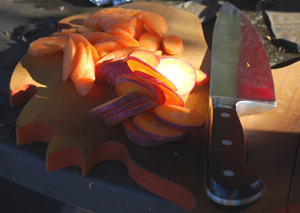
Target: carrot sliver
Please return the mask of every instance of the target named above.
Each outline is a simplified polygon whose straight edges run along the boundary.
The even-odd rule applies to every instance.
[[[88,60],[87,53],[86,49],[83,43],[79,43],[76,45],[76,49],[75,58],[74,56],[75,63],[74,68],[70,75],[71,78],[73,82],[79,81],[78,80],[83,74],[84,71]]]
[[[104,31],[107,33],[111,35],[123,35],[131,37],[133,36],[125,30],[120,28],[116,28],[110,27],[112,28],[108,28]]]
[[[164,51],[169,54],[171,55],[175,55],[178,54],[183,51],[183,43],[182,39],[175,35],[171,35],[164,37],[164,38],[162,42]]]
[[[94,43],[96,41],[106,37],[110,36],[110,34],[104,32],[94,31],[86,31],[88,32],[83,32],[82,34],[90,43]]]
[[[139,37],[139,41],[141,48],[152,51],[154,51],[158,50],[161,44],[161,38],[155,33],[151,31],[149,31],[144,33]]]
[[[94,43],[94,44],[99,43],[106,41],[113,41],[117,43],[123,48],[125,48],[131,46],[139,47],[140,45],[138,41],[133,38],[129,36],[121,35],[113,35],[106,37],[99,40]]]
[[[134,33],[135,33],[135,29],[134,28],[130,23],[124,22],[118,22],[107,26],[104,30],[104,31],[108,33],[112,31],[117,28],[118,29],[123,29],[121,30],[126,31],[129,36],[133,37]]]
[[[54,36],[52,37],[43,37],[36,40],[31,43],[28,49],[28,53],[32,55],[39,56],[55,53],[62,50],[64,47],[66,43],[66,39],[67,40],[65,36]]]
[[[94,46],[97,51],[97,52],[102,51],[107,52],[111,52],[118,49],[121,49],[121,46],[115,42],[113,41],[105,41],[107,42],[98,43],[94,45]]]
[[[81,43],[85,46],[89,45],[90,43],[83,35],[75,33],[70,33],[69,35],[73,41],[76,45],[79,43]]]
[[[65,81],[66,81],[70,74],[74,68],[75,64],[75,60],[74,59],[76,50],[76,46],[72,39],[69,37],[65,46],[63,50],[64,54],[63,59],[63,65],[62,80]]]
[[[135,17],[131,20],[131,23],[130,21],[131,27],[132,25],[134,29],[134,33],[133,38],[138,39],[139,39],[139,38],[143,32],[144,25],[144,21],[142,19]]]
[[[158,120],[164,124],[171,127],[179,129],[186,130],[204,127],[205,123],[205,119],[203,115],[194,110],[185,107],[170,105],[162,105],[155,108],[154,112]]]
[[[142,14],[142,18],[145,24],[152,32],[156,33],[159,37],[163,38],[167,32],[168,26],[164,18],[161,16],[155,13],[147,11],[143,11]]]

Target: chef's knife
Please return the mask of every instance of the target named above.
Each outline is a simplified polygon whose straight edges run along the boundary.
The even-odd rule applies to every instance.
[[[255,29],[250,22],[240,10],[228,2],[225,2],[219,12],[214,28],[212,44],[211,77],[210,88],[210,97],[212,101],[212,121],[210,141],[207,147],[206,166],[206,181],[205,179],[206,192],[209,198],[216,203],[227,206],[239,206],[251,203],[257,200],[262,194],[264,190],[264,185],[260,177],[248,168],[245,158],[246,142],[243,130],[238,116],[256,113],[271,109],[276,107],[276,100],[272,75],[267,55],[264,47]]]

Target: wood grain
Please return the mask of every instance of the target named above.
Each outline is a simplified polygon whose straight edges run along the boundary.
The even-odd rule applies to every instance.
[[[40,57],[25,55],[18,64],[15,69],[10,82],[11,98],[11,105],[27,102],[18,118],[17,125],[17,144],[24,144],[41,141],[49,143],[46,154],[46,165],[48,172],[71,166],[77,166],[81,168],[82,174],[86,174],[98,163],[107,160],[114,160],[122,162],[126,167],[131,178],[138,184],[144,188],[183,207],[187,210],[191,210],[196,204],[195,199],[190,190],[181,186],[179,182],[175,182],[170,177],[178,149],[182,142],[169,143],[161,147],[151,148],[139,147],[128,140],[121,124],[108,128],[97,118],[89,116],[88,111],[93,108],[115,97],[115,92],[105,85],[97,84],[87,96],[83,97],[78,95],[70,78],[65,82],[61,81],[62,69],[62,53]],[[178,9],[151,3],[134,3],[123,6],[128,8],[148,10],[163,15],[169,24],[168,34],[175,34],[183,39],[184,51],[181,56],[195,67],[204,67],[204,72],[209,73],[209,64],[203,66],[205,55],[207,51],[207,46],[205,42],[201,24],[197,16]],[[187,106],[199,110],[206,109],[205,103],[198,103],[203,95],[207,95],[207,87],[197,87],[191,94],[187,101]],[[87,14],[80,14],[60,21],[60,27],[76,26],[81,25]],[[193,132],[192,137],[204,142],[206,131]]]

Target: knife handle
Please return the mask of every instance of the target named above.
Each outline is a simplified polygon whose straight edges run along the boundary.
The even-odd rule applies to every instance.
[[[257,200],[262,194],[264,189],[264,185],[260,177],[258,176],[248,168],[245,157],[246,149],[246,143],[243,129],[235,108],[220,107],[218,106],[213,108],[213,119],[211,137],[210,143],[207,147],[206,166],[206,193],[211,200],[219,204],[227,206],[239,206],[249,204]]]

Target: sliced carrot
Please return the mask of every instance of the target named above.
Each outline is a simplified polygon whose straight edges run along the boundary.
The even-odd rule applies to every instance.
[[[114,24],[109,25],[103,30],[108,33],[113,31],[113,29],[121,29],[126,32],[128,33],[126,34],[132,37],[134,36],[135,30],[133,26],[129,23],[125,22],[118,22]]]
[[[97,51],[97,52],[102,51],[107,52],[111,52],[118,49],[121,49],[121,46],[115,42],[113,41],[105,41],[107,42],[98,43],[94,45],[94,46]]]
[[[161,44],[162,39],[155,33],[150,31],[146,32],[145,32],[139,37],[139,41],[141,48],[152,51],[155,51],[159,49]]]
[[[69,33],[76,33],[77,31],[77,29],[75,28],[71,28],[67,29],[62,29],[60,32],[61,35],[65,35]]]
[[[129,21],[133,18],[132,17],[124,14],[111,13],[104,16],[98,21],[97,25],[98,29],[103,30],[104,30],[111,25],[116,24],[123,22],[131,22]]]
[[[137,39],[137,41],[143,32],[144,24],[143,20],[137,17],[135,17],[130,21],[130,25],[133,26],[134,30],[134,33],[133,38]]]
[[[95,42],[94,44],[100,43],[106,41],[113,41],[117,43],[123,48],[125,48],[131,46],[139,47],[140,45],[138,41],[133,38],[129,36],[121,35],[113,35],[101,39]]]
[[[128,46],[128,47],[121,49],[117,50],[115,53],[115,58],[118,59],[125,59],[129,54],[138,49],[138,47],[134,46]]]
[[[160,37],[163,38],[165,35],[167,31],[168,27],[167,23],[163,17],[153,12],[145,11],[143,11],[142,14],[142,18],[145,24],[149,29],[155,33]]]
[[[137,115],[133,118],[133,121],[137,130],[138,131],[148,137],[154,139],[164,141],[175,141],[183,139],[186,135],[186,131],[173,128],[165,125],[158,121],[153,113],[145,112],[146,113],[141,113]]]
[[[77,33],[81,34],[85,32],[95,32],[96,30],[96,29],[82,26],[77,28]]]
[[[175,35],[169,35],[165,37],[164,38],[162,42],[164,51],[169,54],[171,55],[175,55],[181,53],[183,50],[183,43],[182,39]]]
[[[83,32],[82,34],[89,42],[93,44],[96,41],[106,37],[110,36],[110,34],[104,32],[96,31],[85,31],[87,32]]]
[[[69,37],[65,46],[63,50],[64,54],[63,59],[63,67],[62,80],[65,81],[66,81],[73,69],[75,65],[75,61],[74,59],[76,50],[76,46],[72,39]]]
[[[151,67],[156,68],[158,65],[160,61],[159,57],[153,52],[151,51],[141,49],[137,49],[139,50],[136,50],[131,53],[130,53],[129,57],[134,58],[134,57],[137,58],[151,66]]]
[[[123,29],[119,28],[109,27],[111,28],[108,28],[104,31],[107,33],[111,35],[123,35],[131,37],[133,36],[127,31]]]
[[[177,106],[171,105],[162,105],[155,108],[154,111],[155,114],[157,119],[162,123],[168,126],[179,129],[184,130],[186,130],[200,128],[204,127],[205,123],[205,119],[203,115],[194,110],[184,107]]]
[[[82,44],[81,42],[76,45],[75,61],[74,69],[73,70],[70,75],[71,78],[73,82],[79,81],[77,80],[80,79],[83,74],[84,71],[88,60],[87,53],[86,49],[83,43]]]
[[[28,53],[32,55],[39,56],[55,53],[62,50],[64,47],[66,43],[66,39],[67,40],[65,36],[54,36],[52,37],[43,37],[36,40],[31,43],[28,49]]]
[[[99,60],[97,63],[101,63],[107,61],[112,60],[116,58],[116,52],[120,50],[117,49],[113,51],[108,53],[101,58]]]

